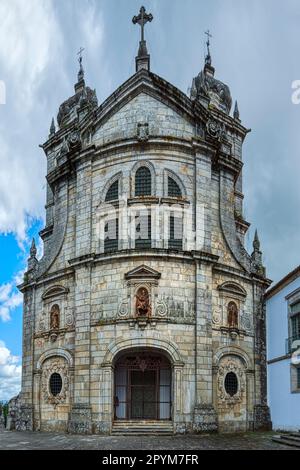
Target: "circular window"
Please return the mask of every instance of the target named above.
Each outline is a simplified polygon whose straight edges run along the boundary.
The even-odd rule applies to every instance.
[[[49,382],[50,387],[50,391],[53,396],[56,396],[61,392],[62,388],[62,380],[61,375],[57,373],[53,373],[50,377],[50,384]]]
[[[231,397],[237,394],[238,390],[238,380],[236,374],[232,372],[228,372],[225,378],[225,389],[226,391]]]

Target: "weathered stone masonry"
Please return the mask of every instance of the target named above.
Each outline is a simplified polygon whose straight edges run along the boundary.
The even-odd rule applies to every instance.
[[[13,425],[18,429],[57,430],[84,433],[110,433],[118,417],[133,419],[141,413],[147,418],[146,391],[142,402],[128,398],[123,408],[122,401],[129,389],[122,385],[118,388],[118,368],[135,360],[141,373],[156,368],[159,394],[156,421],[168,414],[174,432],[241,431],[270,427],[266,396],[265,341],[263,294],[269,283],[262,265],[259,242],[256,234],[253,253],[250,257],[242,245],[249,225],[243,218],[242,169],[242,144],[248,131],[241,123],[236,105],[234,117],[230,116],[231,99],[228,87],[214,78],[214,70],[208,56],[203,71],[194,79],[190,98],[149,70],[149,57],[138,56],[136,73],[98,107],[96,92],[86,86],[81,65],[74,95],[60,106],[57,131],[53,121],[48,141],[42,146],[48,161],[47,177],[46,227],[40,234],[44,243],[44,254],[41,260],[36,260],[36,249],[33,243],[23,284],[19,287],[24,294],[22,391]],[[132,217],[124,209],[138,212],[141,207],[151,212],[151,243],[142,248],[132,236]],[[103,235],[111,223],[105,197],[115,181],[118,194],[110,204],[119,218],[117,247],[107,251]],[[180,224],[182,231],[178,246],[170,245],[170,212],[175,206],[184,209]],[[137,196],[137,170],[148,168],[151,181],[149,193]],[[163,373],[158,364],[169,364],[170,372]],[[179,192],[170,196],[169,183]],[[171,397],[163,404],[162,393]]]

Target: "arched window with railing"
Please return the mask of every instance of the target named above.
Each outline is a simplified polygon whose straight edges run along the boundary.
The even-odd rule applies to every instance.
[[[104,227],[104,252],[110,252],[118,250],[119,244],[119,224],[118,209],[115,205],[119,198],[119,179],[116,179],[109,187],[106,193],[105,198],[105,203],[112,203],[112,211],[114,209],[113,213],[107,218]]]
[[[172,177],[168,176],[168,196],[171,197],[181,198],[182,196],[182,192],[179,185]]]
[[[143,167],[138,168],[135,174],[135,196],[150,196],[152,192],[151,172],[149,168],[145,166],[141,166]]]
[[[119,181],[118,179],[112,183],[107,191],[105,198],[105,202],[109,202],[113,201],[118,200],[119,196]]]

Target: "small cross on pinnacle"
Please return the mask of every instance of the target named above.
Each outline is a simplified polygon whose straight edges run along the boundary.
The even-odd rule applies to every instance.
[[[79,58],[78,60],[81,65],[82,61],[82,53],[85,49],[81,47],[80,48],[77,54],[79,57]]]
[[[78,60],[80,67],[78,75],[78,81],[82,80],[84,77],[84,71],[82,65],[82,54],[85,49],[81,47],[77,54],[78,56]]]
[[[211,65],[211,61],[210,48],[210,38],[212,38],[212,35],[211,35],[209,30],[205,31],[205,33],[207,37],[206,45],[207,47],[207,55],[205,59],[205,63],[209,65]]]

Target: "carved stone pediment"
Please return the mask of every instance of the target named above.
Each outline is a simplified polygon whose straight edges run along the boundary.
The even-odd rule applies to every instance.
[[[68,294],[69,291],[70,290],[62,286],[54,286],[50,288],[42,295],[42,299],[45,300],[53,297],[57,297],[63,295]]]
[[[224,292],[228,294],[233,294],[239,297],[244,298],[247,296],[247,293],[245,289],[241,286],[240,285],[233,282],[228,281],[226,282],[225,282],[221,285],[218,286],[218,290],[222,292]]]
[[[125,279],[128,280],[140,280],[138,281],[145,280],[155,280],[160,279],[161,275],[159,272],[145,265],[140,265],[142,266],[137,267],[125,274]]]

